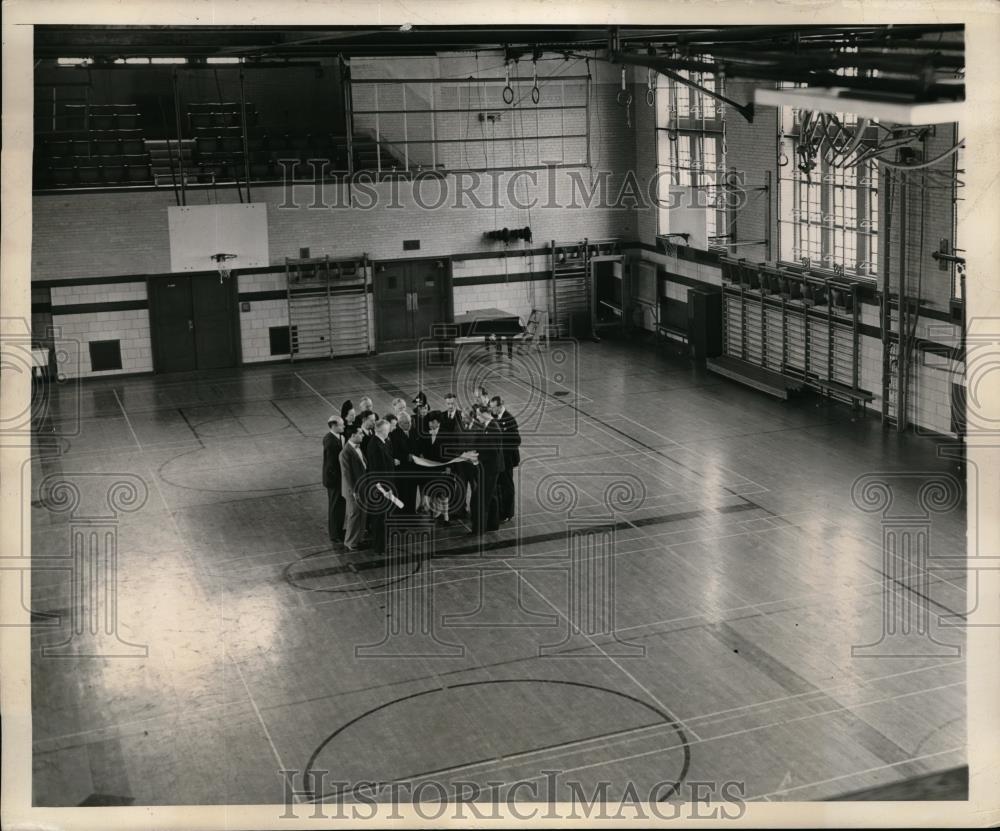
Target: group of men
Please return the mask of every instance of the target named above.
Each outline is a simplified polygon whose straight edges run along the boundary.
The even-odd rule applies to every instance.
[[[478,536],[498,530],[500,524],[513,518],[515,507],[514,469],[520,464],[520,435],[516,417],[507,410],[500,396],[489,396],[481,386],[475,390],[476,403],[463,410],[453,392],[444,397],[444,409],[431,411],[423,391],[414,396],[412,414],[402,398],[393,399],[390,412],[379,418],[369,397],[362,398],[357,409],[350,400],[344,402],[340,415],[331,415],[323,442],[323,484],[328,492],[328,524],[330,540],[354,552],[370,548],[375,555],[386,554],[386,519],[395,512],[427,513],[446,526],[452,518],[470,517],[471,534]]]

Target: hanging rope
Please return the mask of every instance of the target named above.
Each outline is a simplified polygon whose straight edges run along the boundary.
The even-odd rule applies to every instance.
[[[509,105],[514,101],[514,91],[510,84],[509,62],[505,61],[504,65],[505,81],[505,86],[503,90],[502,95],[504,102]]]

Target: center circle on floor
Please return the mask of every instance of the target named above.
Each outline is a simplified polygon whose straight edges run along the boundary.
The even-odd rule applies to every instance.
[[[393,799],[389,787],[432,781],[438,789],[464,782],[506,778],[508,785],[545,768],[563,770],[556,783],[565,788],[575,781],[587,789],[595,781],[593,768],[605,766],[608,778],[615,777],[611,791],[634,787],[654,801],[677,799],[691,765],[690,742],[683,729],[669,713],[639,697],[604,686],[574,680],[517,678],[466,682],[418,692],[366,707],[370,702],[358,701],[358,714],[343,723],[316,747],[305,766],[303,779],[315,800]],[[539,800],[560,799],[560,793],[545,793]]]

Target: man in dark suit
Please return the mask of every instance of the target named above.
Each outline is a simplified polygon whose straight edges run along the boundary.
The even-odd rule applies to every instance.
[[[362,434],[361,449],[363,453],[367,453],[367,448],[374,435],[374,425],[377,419],[376,414],[370,410],[364,410],[356,417],[356,430]]]
[[[514,469],[519,465],[520,459],[519,449],[521,442],[517,420],[505,407],[500,396],[492,396],[490,403],[492,413],[503,435],[504,470],[500,474],[498,482],[499,517],[501,523],[507,522],[514,517],[515,500]]]
[[[478,454],[478,463],[475,467],[476,477],[472,498],[472,533],[477,535],[498,530],[499,522],[498,480],[504,468],[503,437],[500,427],[487,407],[477,404],[476,413],[478,428],[475,432],[472,447]]]
[[[367,463],[360,449],[362,434],[356,431],[349,438],[339,457],[342,479],[342,492],[346,505],[346,523],[345,544],[348,550],[357,551],[365,547],[362,540],[366,524],[366,514],[357,487],[366,473]]]
[[[328,433],[323,436],[323,459],[322,482],[328,493],[328,530],[330,541],[341,544],[344,540],[344,525],[346,505],[342,492],[342,476],[339,459],[340,454],[346,444],[344,433],[344,420],[339,416],[333,415],[328,420]]]
[[[399,497],[404,503],[403,511],[413,514],[416,510],[416,499],[417,483],[413,474],[412,451],[410,436],[400,425],[398,417],[392,413],[384,417],[390,426],[388,441],[393,458],[397,475],[395,479]]]
[[[425,421],[429,408],[426,396],[423,392],[418,392],[413,401],[414,409],[412,417],[412,432],[417,440],[422,439],[426,434],[426,426]]]
[[[461,412],[458,406],[457,398],[454,393],[448,393],[445,397],[445,410],[440,413],[440,431],[445,434],[460,432],[462,429]]]
[[[455,393],[451,392],[445,396],[445,410],[439,413],[440,425],[440,433],[444,443],[445,451],[451,458],[457,456],[462,452],[470,448],[466,446],[468,437],[463,435],[464,429],[462,415]],[[462,463],[451,466],[452,474],[457,481],[455,486],[464,494],[469,484],[469,464]],[[452,516],[457,518],[463,516],[465,512],[464,499],[459,506],[455,504]]]
[[[374,486],[377,482],[385,491],[395,493],[395,463],[388,437],[389,433],[389,423],[383,419],[375,423],[374,436],[369,442],[366,457],[369,475],[376,477],[369,493],[378,493]],[[371,527],[373,552],[377,555],[384,555],[386,551],[386,521],[392,509],[392,504],[388,496],[377,497],[373,496],[373,500],[379,499],[378,510],[373,511]]]

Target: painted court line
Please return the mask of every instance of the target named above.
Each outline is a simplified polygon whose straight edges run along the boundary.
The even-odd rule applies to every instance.
[[[283,771],[287,769],[283,762],[280,754],[276,747],[266,724],[245,680],[243,673],[238,664],[226,649],[226,656],[235,669],[244,688],[257,719],[260,724],[272,751],[279,766],[278,770]]]
[[[772,802],[771,797],[803,789],[845,780],[852,777],[893,768],[902,765],[934,758],[953,753],[966,751],[965,747],[959,747],[920,756],[909,759],[856,771],[843,775],[771,792],[767,794],[747,798],[747,802],[759,799],[767,799]]]
[[[116,390],[112,389],[116,401],[120,409],[135,443],[139,450],[144,449],[137,436],[123,404]]]
[[[851,709],[847,707],[836,709],[769,724],[756,726],[746,729],[704,739],[700,739],[690,742],[691,747],[764,730],[774,727],[817,718],[821,718]],[[675,748],[680,745],[671,745],[656,748],[651,750],[610,759],[606,759],[570,768],[561,769],[560,773],[564,775],[607,765],[614,765],[652,756]],[[953,752],[963,748],[956,748],[951,750],[908,759],[866,770],[857,771],[830,779],[780,791],[771,792],[772,795],[815,785],[847,778],[851,776],[913,762]],[[873,703],[886,703],[915,693],[906,693],[901,695],[888,698]],[[545,777],[534,777],[528,781],[541,780]],[[752,799],[762,798],[758,796]]]
[[[656,696],[630,672],[621,665],[614,657],[610,655],[596,642],[588,634],[580,632],[598,652],[605,654],[609,661],[617,668],[648,696],[649,700],[657,704],[663,712],[667,713],[673,720],[696,739],[700,739],[696,732],[687,725],[665,704]],[[566,622],[571,633],[575,628],[569,618],[532,584],[524,578],[520,571],[516,571],[519,580],[526,585],[560,617]]]
[[[292,374],[317,396],[337,412],[339,412],[339,408],[334,405],[331,401],[324,396],[317,390],[297,372],[293,372]]]

